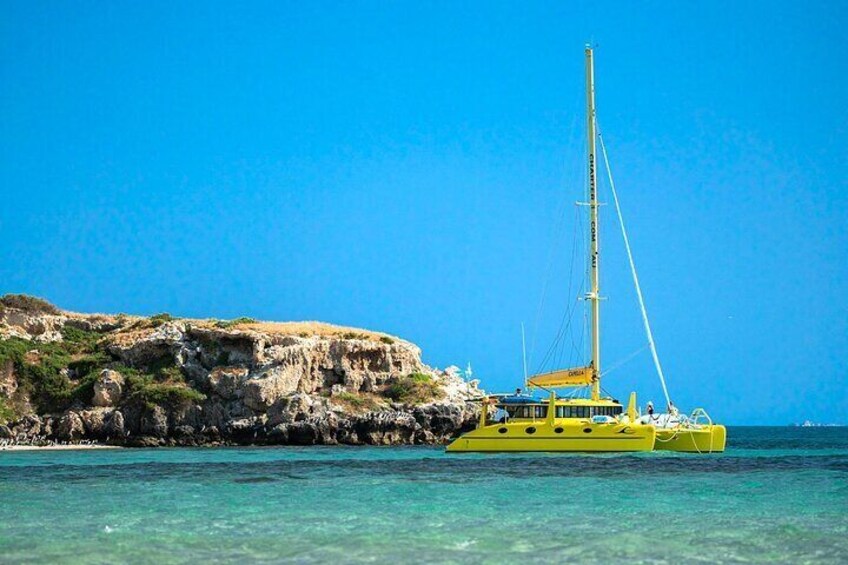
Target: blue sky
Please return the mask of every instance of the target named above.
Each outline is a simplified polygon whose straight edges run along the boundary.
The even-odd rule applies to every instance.
[[[538,367],[580,282],[572,268],[575,208],[584,191],[583,44],[596,43],[597,104],[660,352],[676,403],[687,410],[701,405],[725,423],[782,424],[803,419],[848,422],[846,358],[848,354],[848,41],[845,3],[728,2],[690,3],[519,2],[353,3],[256,2],[237,7],[219,3],[1,3],[0,11],[0,291],[38,294],[67,309],[226,318],[244,315],[273,320],[318,320],[388,331],[418,343],[432,366],[471,363],[487,389],[507,389],[521,382],[521,322],[526,323],[531,368]],[[613,207],[602,209],[603,364],[614,366],[645,344]],[[656,402],[662,397],[646,349],[606,377],[604,386],[622,399],[633,388]],[[567,332],[565,362],[573,339],[579,350],[579,332]]]

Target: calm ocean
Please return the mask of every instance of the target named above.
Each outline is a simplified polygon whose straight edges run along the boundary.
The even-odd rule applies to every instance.
[[[848,563],[848,428],[773,428],[730,428],[727,453],[708,456],[654,453],[631,455],[446,455],[441,449],[417,447],[392,448],[348,447],[175,449],[54,452],[0,452],[0,563],[56,563],[331,562],[622,562],[719,562]]]

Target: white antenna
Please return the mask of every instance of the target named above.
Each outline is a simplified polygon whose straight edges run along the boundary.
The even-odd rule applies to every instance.
[[[467,365],[467,367],[465,373],[466,380],[470,381],[472,377],[473,373],[472,368],[470,361],[469,361]]]
[[[521,324],[522,342],[522,359],[523,363],[524,383],[524,388],[527,389],[527,380],[528,376],[527,369],[526,350],[525,333],[525,329],[523,321]]]

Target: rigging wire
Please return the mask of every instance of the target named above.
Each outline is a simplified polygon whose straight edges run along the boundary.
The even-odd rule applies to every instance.
[[[536,344],[538,336],[538,327],[541,319],[541,315],[546,299],[554,257],[555,245],[551,245],[543,288],[533,325],[529,361],[530,366],[533,366],[533,360],[536,353]],[[572,112],[572,120],[568,132],[567,141],[568,147],[573,146],[576,141],[578,134],[578,112]],[[554,242],[559,241],[559,236],[564,223],[566,206],[564,200],[557,212],[558,221],[555,226],[553,237]],[[568,166],[563,168],[564,175],[561,181],[563,185],[570,176],[565,174]],[[578,105],[580,101],[580,96],[575,96],[574,102],[574,106]],[[566,156],[571,152],[565,152]]]
[[[540,365],[538,372],[542,372],[549,360],[556,356],[557,351],[557,347],[571,324],[571,316],[573,312],[573,306],[571,304],[567,305],[554,340],[548,349]],[[570,295],[572,286],[574,266],[576,258],[576,253],[573,242],[573,247],[571,255],[571,262],[568,280],[569,280],[568,295]],[[575,221],[575,233],[577,228],[576,227],[577,223]]]
[[[621,367],[637,356],[649,346],[647,342],[636,350],[630,353],[629,355],[613,364],[601,373],[601,378]]]
[[[662,368],[659,359],[655,343],[648,318],[647,312],[633,257],[622,214],[611,170],[605,145],[598,125],[598,136],[600,143],[608,177],[621,230],[641,311],[644,326],[647,336],[655,367],[661,383],[663,391],[667,404],[671,405],[671,402]]]
[[[543,308],[545,304],[555,255],[555,245],[551,245],[544,280],[542,291],[537,309],[532,331],[530,353],[530,365],[532,366],[538,332],[538,326],[540,321]],[[565,209],[563,205],[560,211],[559,209],[556,215],[558,221],[556,223],[553,236],[554,241],[558,241],[564,221]]]

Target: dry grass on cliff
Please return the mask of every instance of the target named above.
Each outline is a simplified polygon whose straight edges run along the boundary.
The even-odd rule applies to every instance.
[[[228,320],[177,318],[164,313],[151,317],[123,316],[121,320],[126,324],[112,332],[109,341],[120,346],[129,346],[153,333],[159,325],[167,321],[181,321],[200,328],[221,329],[236,331],[249,331],[280,336],[317,337],[344,339],[358,339],[393,344],[403,339],[385,333],[315,321],[287,322],[256,321],[247,318]],[[86,317],[86,315],[70,314],[74,316]]]
[[[382,333],[362,329],[312,321],[303,322],[258,322],[238,324],[233,327],[237,329],[250,330],[263,333],[278,335],[292,335],[304,337],[311,336],[327,337],[349,339],[363,339],[375,341],[398,340],[399,338]]]
[[[331,397],[331,402],[336,405],[343,407],[349,413],[363,413],[385,409],[387,406],[385,400],[373,394],[367,393],[357,393],[343,392]]]
[[[141,340],[149,336],[156,329],[152,327],[146,327],[139,329],[132,327],[127,328],[122,328],[110,335],[108,339],[109,343],[113,344],[120,347],[129,347]]]
[[[133,316],[122,314],[117,315],[97,313],[86,314],[62,310],[42,299],[33,296],[7,294],[0,297],[0,311],[4,307],[21,309],[36,314],[61,314],[71,319],[75,319],[106,323],[117,323],[121,326],[112,332],[117,343],[129,344],[148,335],[157,327],[165,322],[179,320],[201,327],[217,327],[221,328],[252,331],[274,335],[287,335],[305,337],[314,336],[330,338],[371,340],[391,344],[402,339],[385,333],[358,328],[313,321],[284,322],[256,321],[246,318],[227,320],[198,319],[175,317],[165,313],[149,316]]]

